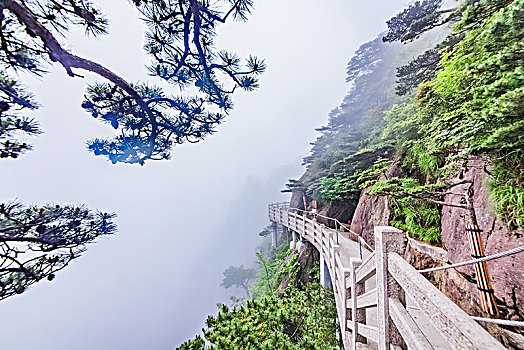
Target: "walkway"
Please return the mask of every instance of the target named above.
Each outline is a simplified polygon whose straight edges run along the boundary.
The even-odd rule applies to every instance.
[[[331,229],[313,219],[314,214],[291,209],[288,203],[278,203],[269,205],[269,217],[271,221],[288,229],[302,238],[313,244],[320,253],[329,271],[336,300],[339,321],[345,349],[459,349],[497,350],[505,348],[402,258],[405,247],[405,238],[402,232],[392,227],[375,227],[375,250],[357,234],[343,228],[342,224],[332,219],[341,230]]]

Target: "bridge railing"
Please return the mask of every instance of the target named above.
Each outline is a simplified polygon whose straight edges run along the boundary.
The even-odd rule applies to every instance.
[[[363,246],[370,251],[374,250],[359,234],[351,230],[347,224],[341,222],[337,219],[325,216],[316,212],[303,210],[296,208],[290,208],[289,202],[284,202],[282,203],[275,203],[269,204],[269,214],[270,218],[272,215],[276,218],[280,218],[280,217],[289,213],[294,213],[299,214],[306,217],[316,219],[321,218],[327,221],[332,223],[336,233],[336,240],[338,245],[339,239],[339,232],[345,232],[349,238],[359,243],[359,245]]]
[[[357,344],[369,343],[377,345],[379,349],[390,349],[390,346],[411,349],[504,349],[501,344],[497,341],[461,309],[442,293],[401,257],[406,247],[406,240],[403,232],[392,227],[382,226],[375,227],[375,252],[366,249],[367,257],[362,260],[362,255],[344,256],[347,251],[342,243],[337,241],[337,231],[328,227],[305,215],[301,215],[283,205],[270,205],[269,210],[270,220],[281,224],[300,235],[314,245],[323,257],[330,274],[335,295],[339,320],[346,349],[357,349]],[[413,312],[429,320],[430,333],[437,332],[441,337],[433,337],[414,319]],[[407,305],[408,299],[416,305]]]
[[[345,326],[348,315],[348,311],[345,305],[345,300],[347,300],[349,291],[347,282],[350,274],[348,269],[344,267],[340,253],[340,247],[336,230],[329,228],[315,220],[313,215],[301,215],[295,210],[291,209],[280,203],[269,205],[269,217],[271,221],[279,223],[291,230],[297,233],[303,238],[313,244],[323,257],[330,274],[336,301],[338,317],[340,322],[342,332],[348,331]]]

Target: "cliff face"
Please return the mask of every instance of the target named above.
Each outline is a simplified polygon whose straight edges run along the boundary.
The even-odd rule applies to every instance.
[[[293,191],[291,196],[290,203],[290,208],[295,208],[300,210],[304,210],[304,201],[303,192],[301,191]]]
[[[285,264],[288,264],[290,259],[296,254],[298,254],[297,262],[298,264],[298,272],[296,277],[296,281],[299,286],[303,286],[313,281],[313,277],[310,271],[320,262],[320,257],[319,253],[311,243],[307,242],[304,250],[299,253],[297,251],[293,250],[289,256],[285,259]],[[286,289],[290,282],[293,282],[290,280],[291,276],[287,274],[282,280],[278,286],[277,290],[281,291]]]
[[[487,171],[488,163],[480,158],[472,158],[467,165],[451,182],[457,182],[461,180],[468,180],[474,183],[470,192],[478,223],[483,232],[482,236],[486,255],[498,253],[524,244],[524,229],[513,230],[509,228],[496,216],[488,187],[489,176]],[[414,245],[409,245],[404,257],[417,269],[427,268],[442,265],[442,261],[454,263],[472,259],[468,239],[465,233],[466,212],[463,208],[445,207],[442,210],[441,224],[443,249],[429,247],[430,252],[418,248]],[[487,262],[500,311],[504,318],[515,320],[524,320],[524,258],[523,253]],[[479,302],[479,293],[476,286],[473,266],[469,265],[460,268],[441,271],[426,276],[446,295],[470,315],[483,316]],[[366,194],[367,189],[362,192],[352,220],[351,229],[362,235],[368,243],[374,244],[373,227],[377,225],[388,225],[390,220],[389,199],[383,196],[373,196]],[[492,325],[484,325],[494,335],[503,336],[508,347],[517,349],[524,348],[524,337],[504,330]],[[444,201],[459,204],[461,196],[447,195]],[[465,185],[454,189],[453,193],[463,193],[467,189]],[[390,168],[390,174],[395,174],[396,170]]]
[[[318,214],[322,216],[317,217],[317,221],[328,226],[333,227],[334,224],[332,220],[327,220],[325,217],[333,218],[338,220],[343,223],[347,223],[347,222],[354,214],[355,210],[355,206],[354,202],[350,201],[334,201],[329,205],[325,206],[319,210]],[[290,208],[295,208],[300,210],[304,210],[304,201],[303,192],[299,191],[293,191],[290,202]],[[310,203],[308,199],[307,204],[308,206]]]
[[[355,204],[350,201],[334,201],[328,206],[323,207],[319,212],[320,215],[327,217],[336,219],[343,223],[347,223],[348,220],[354,215],[355,209]],[[317,222],[321,223],[331,227],[333,226],[333,220],[328,220],[322,217],[318,217]]]
[[[353,216],[350,229],[355,232],[361,235],[368,244],[374,247],[374,227],[378,226],[389,225],[391,212],[389,207],[390,199],[385,196],[376,196],[367,194],[369,187],[362,191]],[[398,161],[394,161],[389,167],[386,172],[386,175],[380,178],[380,180],[391,177],[398,176],[401,170]]]
[[[497,216],[494,210],[488,187],[489,176],[488,172],[489,164],[486,160],[478,157],[472,157],[467,164],[450,182],[457,182],[464,180],[474,182],[470,194],[479,226],[483,231],[482,235],[486,256],[508,250],[524,244],[524,229],[513,230],[505,225]],[[504,318],[524,321],[524,253],[487,262],[496,298]],[[326,216],[336,218],[345,223],[352,213],[351,230],[360,234],[370,245],[374,246],[374,226],[386,225],[390,223],[390,199],[385,196],[368,195],[366,188],[361,195],[356,208],[351,203],[335,202],[321,209],[319,213]],[[452,270],[447,270],[431,277],[434,283],[455,302],[470,314],[477,315],[482,314],[479,304],[479,293],[476,286],[473,266],[469,265]],[[447,252],[446,258],[449,262],[454,263],[472,259],[468,239],[465,233],[466,211],[461,208],[447,206],[442,208],[441,217],[442,245]],[[439,262],[426,254],[414,251],[406,253],[406,259],[418,268],[436,266]],[[400,176],[401,170],[398,161],[394,161],[386,173],[386,177]],[[303,208],[302,194],[294,193],[291,202],[292,207]],[[448,194],[443,201],[460,205],[461,196]],[[466,193],[468,184],[455,187],[453,193]]]
[[[366,191],[370,188],[366,188],[362,192],[351,223],[350,229],[354,232],[360,234],[365,241],[371,246],[374,247],[374,227],[388,225],[390,217],[389,202],[389,198],[382,196],[378,196],[368,195]]]
[[[483,231],[482,237],[485,249],[487,255],[498,253],[524,244],[524,229],[511,230],[496,216],[490,196],[488,186],[489,176],[486,170],[488,164],[482,158],[472,158],[463,171],[456,176],[455,181],[464,180],[474,181],[472,199],[479,226]],[[489,261],[488,266],[496,296],[501,302],[509,317],[515,319],[523,319],[524,311],[524,265],[524,257],[521,253],[511,256]],[[441,229],[443,246],[448,250],[448,257],[451,262],[457,262],[471,259],[471,254],[467,237],[465,233],[465,210],[459,208],[445,207],[442,211]],[[470,280],[474,279],[473,265],[467,265],[456,270]],[[468,287],[473,299],[478,303],[478,293],[474,284],[470,283]],[[460,203],[460,197],[455,195],[449,195],[445,197],[445,202]],[[460,189],[456,188],[456,192],[462,192],[467,189],[464,187]]]

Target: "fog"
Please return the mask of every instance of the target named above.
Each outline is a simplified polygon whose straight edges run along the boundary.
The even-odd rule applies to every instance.
[[[111,135],[111,128],[92,118],[80,108],[86,85],[98,77],[70,78],[58,65],[42,78],[24,77],[42,107],[34,113],[46,133],[30,140],[35,149],[15,160],[1,160],[0,167],[2,185],[1,202],[17,199],[25,203],[85,204],[93,208],[117,213],[118,233],[89,246],[87,252],[58,274],[53,282],[41,281],[23,294],[0,301],[0,348],[8,350],[172,349],[199,332],[207,315],[216,313],[216,302],[226,301],[232,292],[219,287],[223,270],[230,265],[250,264],[260,240],[258,233],[267,223],[267,203],[289,199],[280,192],[289,178],[298,178],[302,172],[301,159],[309,152],[309,144],[315,137],[314,129],[325,123],[329,111],[340,103],[346,91],[345,67],[356,48],[385,29],[385,20],[402,9],[404,2],[393,0],[368,1],[258,0],[249,22],[227,24],[219,30],[216,47],[232,49],[244,57],[251,53],[266,59],[268,70],[261,78],[260,89],[252,93],[238,93],[234,95],[235,108],[215,135],[198,144],[177,146],[170,161],[148,161],[145,166],[112,165],[103,158],[93,156],[85,150],[85,140]],[[125,0],[98,0],[110,20],[110,34],[97,39],[85,38],[82,33],[73,31],[67,37],[69,47],[77,54],[101,63],[130,81],[147,80],[145,65],[149,61],[142,51],[144,28],[132,6]]]

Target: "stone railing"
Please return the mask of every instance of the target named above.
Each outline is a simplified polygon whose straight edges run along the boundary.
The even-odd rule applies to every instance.
[[[406,245],[406,238],[402,231],[391,227],[383,226],[375,227],[375,252],[371,251],[351,234],[326,227],[314,220],[314,213],[299,213],[285,204],[270,204],[269,209],[269,217],[272,222],[279,224],[293,232],[293,242],[299,236],[313,244],[319,252],[330,274],[337,305],[337,311],[345,349],[376,348],[381,350],[390,348],[409,349],[502,349],[505,348],[402,258]]]

